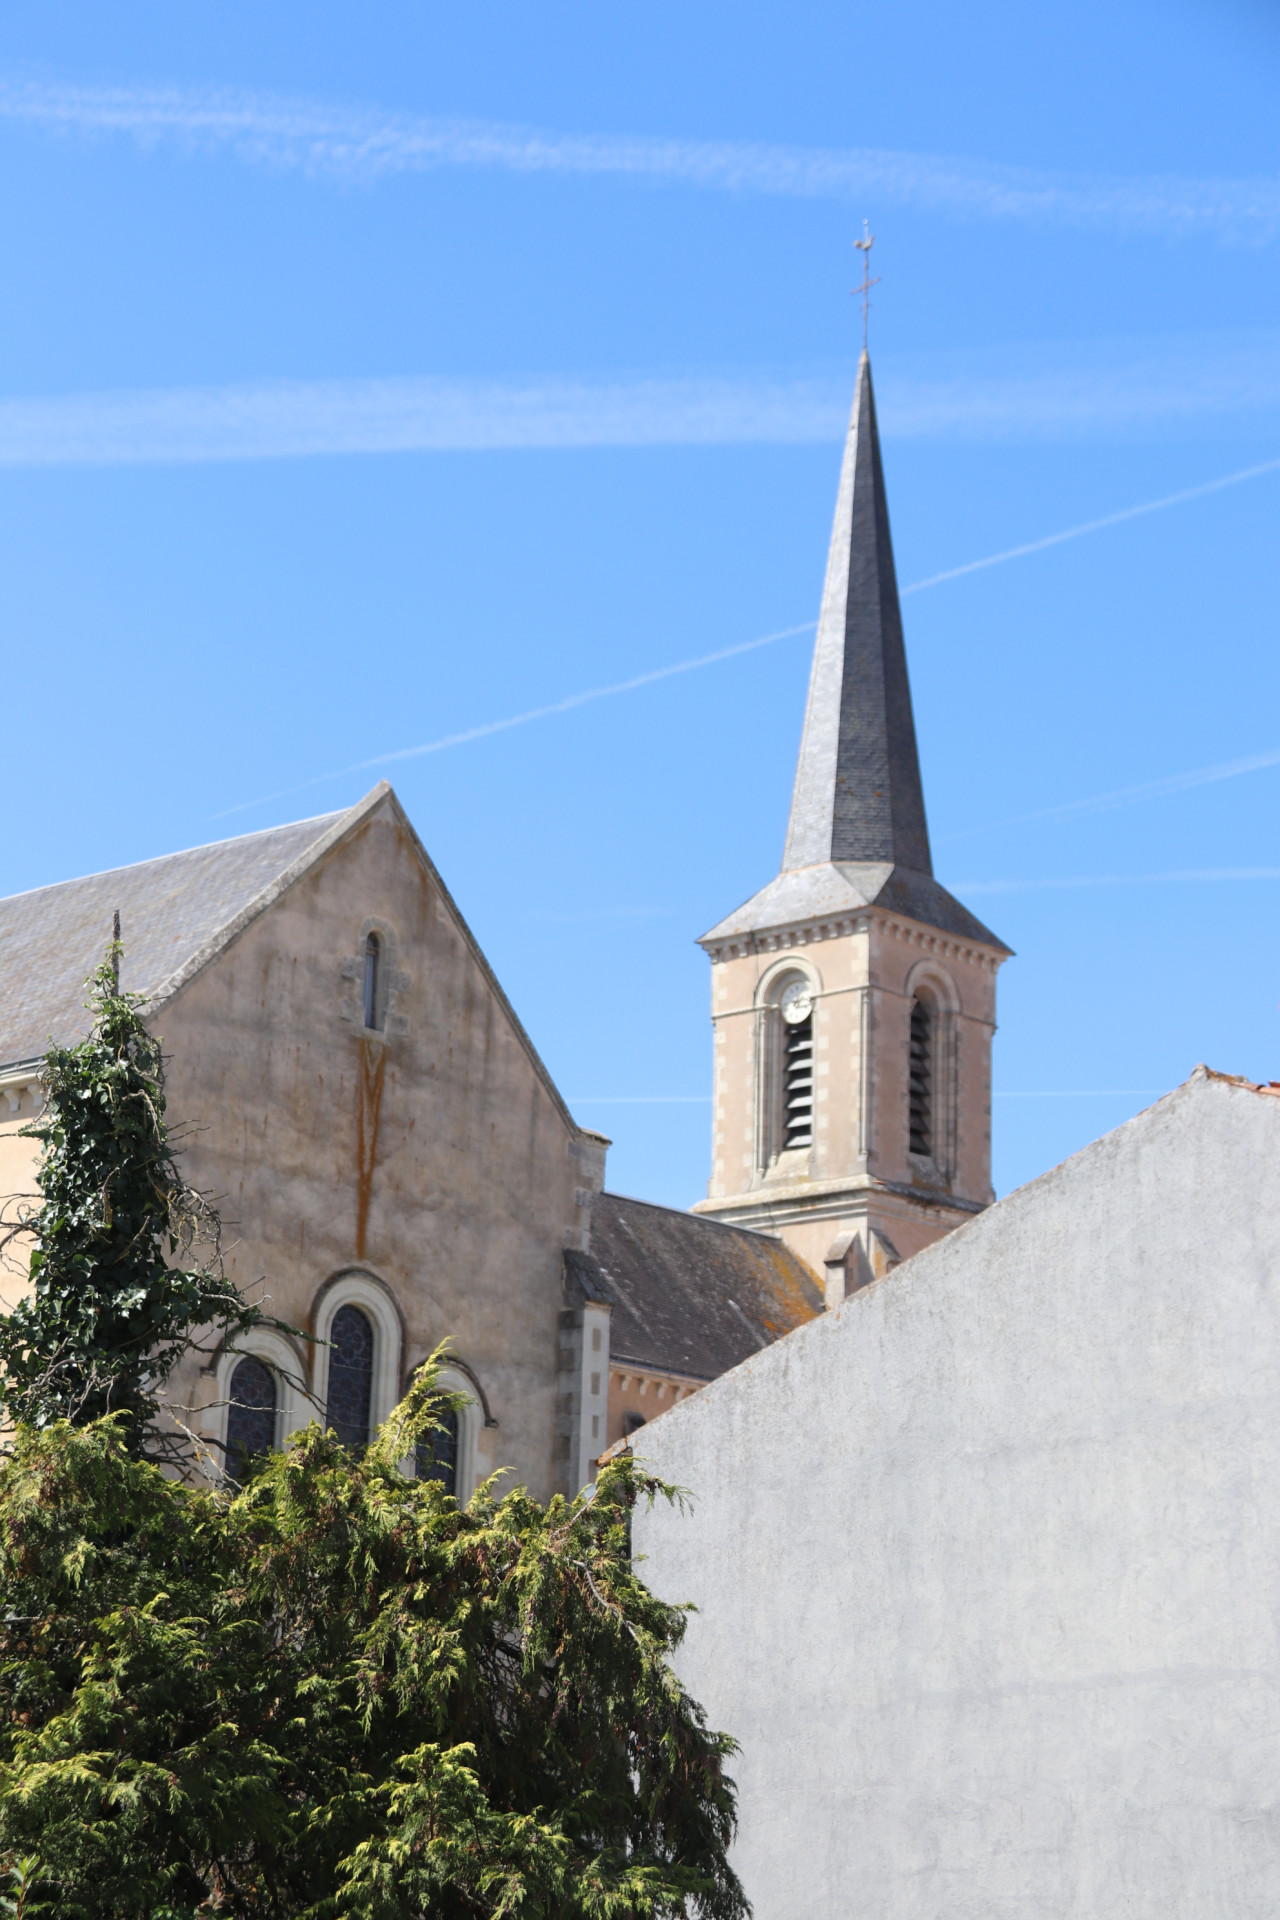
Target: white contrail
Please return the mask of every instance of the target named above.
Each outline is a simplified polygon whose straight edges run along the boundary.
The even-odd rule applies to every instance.
[[[654,1095],[650,1096],[587,1096],[567,1099],[566,1103],[571,1109],[592,1104],[631,1105],[672,1104],[709,1104],[711,1096],[670,1096]]]
[[[1280,748],[1160,778],[1156,780],[985,824],[944,836],[949,841],[1009,826],[1037,822],[1073,819],[1155,799],[1280,765]]]
[[[418,745],[389,752],[310,779],[291,787],[224,810],[212,817],[219,819],[296,794],[322,783],[357,772],[364,772],[412,759],[416,759],[574,709],[591,702],[621,694],[765,647],[783,638],[814,631],[817,622],[811,621],[701,656],[648,671],[618,683],[582,691],[524,713],[489,722]]]
[[[491,721],[415,746],[396,750],[314,777],[290,787],[220,811],[212,818],[222,819],[299,793],[356,772],[367,772],[405,760],[420,758],[573,709],[584,704],[623,693],[763,648],[781,639],[813,631],[817,622],[808,621],[743,643],[646,672],[606,687],[585,690],[520,714]],[[1169,777],[1137,787],[1062,805],[944,838],[950,840],[999,826],[1105,810],[1280,764],[1280,750]],[[973,568],[992,565],[1037,551],[1061,538],[1070,538],[1140,514],[1177,504],[1280,466],[1280,461],[1268,463],[1072,529],[1063,534],[1012,549],[967,567],[931,577],[902,589],[906,593],[923,590]],[[979,883],[969,891],[1000,890],[1002,883]],[[1105,884],[1089,882],[1054,882],[1049,885]]]
[[[1067,889],[1173,883],[1182,884],[1241,881],[1280,880],[1280,867],[1235,867],[1229,868],[1189,869],[1150,874],[1088,876],[1001,881],[958,882],[954,890],[967,896],[1001,894],[1044,889]]]
[[[1237,485],[1248,480],[1280,469],[1280,458],[1269,460],[1220,478],[1185,489],[1149,502],[1119,510],[1110,514],[999,553],[952,568],[905,587],[903,594],[914,593],[1014,559],[1042,551],[1067,541]]]
[[[242,162],[355,180],[455,166],[560,175],[609,175],[776,196],[904,203],[953,214],[1075,224],[1105,222],[1113,229],[1210,233],[1217,238],[1269,239],[1280,224],[1280,182],[1270,177],[1237,179],[1050,174],[950,157],[879,149],[819,149],[771,144],[566,133],[462,119],[427,117],[240,91],[137,86],[56,85],[12,74],[0,82],[0,117],[57,132],[128,135],[147,149],[167,140],[189,150],[227,150]]]

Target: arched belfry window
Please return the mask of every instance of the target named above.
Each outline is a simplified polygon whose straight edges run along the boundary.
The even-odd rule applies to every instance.
[[[377,933],[369,932],[365,945],[364,972],[364,1025],[367,1030],[380,1030],[382,1026],[382,943]]]
[[[273,1448],[276,1443],[277,1407],[277,1384],[272,1370],[256,1357],[246,1356],[235,1367],[229,1383],[226,1436],[226,1467],[232,1478],[241,1481],[252,1458]]]
[[[339,1308],[333,1318],[329,1332],[330,1344],[326,1414],[326,1424],[346,1447],[361,1449],[368,1444],[371,1408],[374,1343],[373,1327],[367,1315],[358,1307],[348,1304]]]
[[[910,1020],[908,1087],[909,1119],[909,1147],[913,1154],[927,1157],[933,1155],[935,1136],[935,1072],[934,1065],[935,1013],[931,1001],[917,992],[912,1001]]]
[[[813,1102],[814,1098],[812,989],[807,981],[797,980],[789,983],[780,996],[778,1003],[782,1018],[781,1056],[782,1150],[811,1147],[813,1139]]]

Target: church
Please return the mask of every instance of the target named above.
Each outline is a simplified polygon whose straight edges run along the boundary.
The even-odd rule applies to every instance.
[[[395,795],[384,783],[348,810],[0,900],[0,1191],[30,1191],[44,1049],[85,1034],[84,984],[121,915],[124,986],[142,994],[169,1060],[167,1089],[188,1178],[221,1207],[228,1274],[298,1335],[261,1327],[178,1374],[173,1396],[207,1473],[228,1472],[314,1418],[359,1447],[442,1339],[461,1408],[435,1470],[460,1497],[499,1468],[540,1498],[579,1491],[620,1447],[691,1492],[692,1507],[637,1512],[633,1542],[651,1588],[694,1609],[677,1668],[713,1723],[735,1735],[740,1822],[733,1860],[759,1919],[989,1920],[993,1912],[1060,1920],[1271,1920],[1280,1895],[1280,1091],[1198,1068],[1183,1088],[1000,1202],[990,1188],[991,1057],[997,975],[1010,950],[933,877],[869,364],[863,356],[847,435],[782,870],[707,933],[715,1064],[708,1196],[687,1213],[609,1191],[606,1138],[575,1120]]]
[[[820,1310],[819,1288],[794,1253],[759,1232],[605,1194],[606,1138],[576,1123],[391,789],[383,783],[352,809],[0,901],[1,1183],[6,1194],[32,1191],[35,1145],[20,1130],[41,1108],[40,1059],[50,1036],[66,1045],[87,1031],[84,979],[100,959],[117,912],[123,936],[122,987],[146,995],[147,1017],[165,1045],[167,1099],[187,1180],[213,1199],[223,1217],[225,1270],[243,1292],[304,1337],[260,1326],[200,1367],[193,1356],[169,1383],[175,1411],[215,1467],[269,1445],[319,1417],[351,1444],[365,1444],[438,1342],[450,1342],[445,1383],[463,1398],[445,1471],[459,1496],[502,1467],[541,1499],[584,1486],[605,1446]]]
[[[221,1208],[230,1278],[302,1337],[263,1327],[171,1383],[176,1410],[211,1464],[226,1467],[319,1417],[356,1445],[369,1438],[438,1341],[450,1342],[446,1383],[463,1398],[444,1472],[460,1496],[501,1467],[541,1498],[588,1483],[603,1451],[981,1211],[990,1201],[990,1055],[997,971],[1009,950],[933,879],[869,365],[863,357],[843,463],[782,872],[701,939],[711,964],[715,1071],[713,1161],[708,1197],[689,1214],[608,1192],[605,1137],[576,1122],[391,788],[383,782],[353,808],[0,900],[0,1189],[31,1192],[34,1147],[20,1132],[40,1108],[43,1049],[85,1034],[84,986],[120,914],[123,987],[140,994],[166,1052],[169,1111],[182,1132],[184,1174]]]

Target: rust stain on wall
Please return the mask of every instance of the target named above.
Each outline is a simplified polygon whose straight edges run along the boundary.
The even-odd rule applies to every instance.
[[[356,1258],[363,1259],[366,1254],[366,1238],[373,1176],[377,1152],[387,1055],[385,1047],[362,1036],[360,1043],[360,1058],[357,1085],[357,1197]]]

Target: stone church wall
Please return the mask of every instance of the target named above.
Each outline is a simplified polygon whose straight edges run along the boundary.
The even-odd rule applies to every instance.
[[[1166,1100],[641,1430],[635,1450],[694,1496],[688,1517],[660,1505],[635,1521],[645,1578],[667,1599],[696,1603],[679,1669],[712,1721],[740,1739],[741,1830],[735,1857],[758,1920],[991,1920],[1270,1920],[1280,1908],[1280,1097],[1200,1071]]]
[[[261,915],[158,1013],[154,1022],[169,1055],[168,1105],[185,1129],[184,1172],[222,1207],[231,1277],[283,1319],[323,1339],[336,1287],[369,1310],[383,1354],[375,1370],[375,1419],[389,1408],[435,1343],[450,1336],[459,1362],[456,1386],[476,1389],[476,1408],[464,1428],[471,1482],[502,1465],[544,1499],[571,1469],[556,1458],[563,1247],[580,1238],[603,1173],[603,1143],[567,1123],[439,887],[422,864],[397,809],[388,800]],[[386,987],[383,1032],[363,1030],[364,941],[371,930],[382,938]],[[293,1370],[322,1395],[327,1349],[292,1342]],[[197,1403],[225,1397],[225,1380],[191,1371],[177,1386]],[[314,1410],[294,1394],[288,1418],[302,1425]]]

